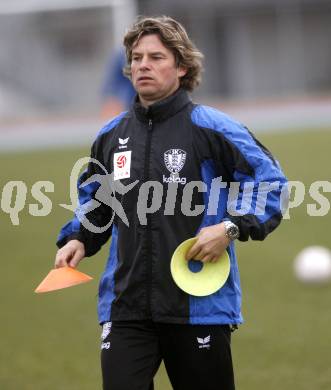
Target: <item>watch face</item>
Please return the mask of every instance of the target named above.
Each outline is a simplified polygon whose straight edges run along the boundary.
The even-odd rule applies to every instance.
[[[232,224],[228,224],[227,229],[227,236],[232,240],[238,238],[239,234],[239,230],[237,226],[235,224],[231,223]]]
[[[230,234],[232,237],[236,237],[237,233],[238,233],[238,229],[236,227],[232,226],[230,229]]]

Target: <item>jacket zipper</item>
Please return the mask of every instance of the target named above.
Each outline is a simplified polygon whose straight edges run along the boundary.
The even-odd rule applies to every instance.
[[[147,264],[147,281],[146,285],[147,291],[147,312],[152,319],[152,306],[151,297],[152,291],[151,293],[152,287],[152,248],[151,225],[151,215],[147,214],[146,239]],[[145,156],[144,177],[144,183],[150,179],[150,165],[151,143],[153,124],[152,119],[149,119],[148,123],[148,127]]]

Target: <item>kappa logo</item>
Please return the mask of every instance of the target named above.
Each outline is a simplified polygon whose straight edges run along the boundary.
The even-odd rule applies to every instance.
[[[128,137],[124,139],[120,138],[118,139],[119,141],[119,149],[122,149],[127,148],[127,144],[129,140],[130,137]]]
[[[163,183],[175,183],[186,184],[186,178],[180,178],[179,173],[184,166],[186,159],[187,154],[184,150],[180,149],[169,149],[164,154],[164,161],[167,168],[172,175],[168,178],[163,174]]]
[[[197,337],[197,340],[199,345],[199,349],[205,348],[209,349],[210,347],[210,343],[211,337],[210,335],[206,336],[208,337],[202,338]]]

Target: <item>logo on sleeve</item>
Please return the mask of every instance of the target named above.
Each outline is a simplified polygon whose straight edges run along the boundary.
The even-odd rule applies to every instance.
[[[169,171],[171,175],[167,177],[163,174],[163,183],[175,183],[186,184],[187,179],[184,177],[180,178],[179,173],[184,166],[186,159],[187,154],[184,150],[178,149],[169,149],[164,154],[164,160],[166,167]]]
[[[114,180],[118,180],[131,177],[130,176],[131,162],[131,151],[126,151],[122,152],[114,153],[113,161],[114,171]]]

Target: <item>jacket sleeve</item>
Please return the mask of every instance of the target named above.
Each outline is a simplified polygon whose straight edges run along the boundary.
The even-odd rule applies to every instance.
[[[239,240],[246,241],[250,238],[254,240],[262,240],[278,226],[282,219],[282,194],[287,194],[287,181],[278,163],[267,149],[244,127],[238,124],[231,124],[231,121],[224,133],[224,138],[220,142],[225,142],[229,163],[232,169],[231,173],[232,181],[229,186],[229,191],[227,207],[227,218],[235,223],[239,228],[240,233]]]
[[[60,248],[66,244],[70,240],[76,239],[82,242],[85,247],[85,255],[88,257],[93,255],[100,250],[101,246],[106,243],[111,234],[112,224],[114,217],[114,213],[111,204],[112,191],[110,173],[106,169],[103,160],[103,149],[102,138],[103,134],[112,130],[119,122],[125,113],[122,113],[107,124],[100,132],[98,137],[92,146],[90,160],[87,168],[78,179],[77,187],[78,195],[78,204],[73,219],[68,222],[61,230],[57,240],[57,246]]]
[[[87,257],[91,256],[100,250],[101,246],[109,239],[111,232],[112,210],[105,204],[96,200],[95,195],[103,183],[103,178],[107,177],[105,173],[96,162],[95,146],[93,146],[90,161],[87,168],[78,179],[77,187],[78,197],[78,204],[73,219],[68,222],[61,230],[57,240],[57,246],[60,248],[66,244],[70,240],[76,239],[82,242],[85,247],[85,252]]]
[[[239,228],[240,233],[239,240],[246,241],[250,238],[254,240],[262,240],[278,226],[282,219],[282,212],[283,204],[287,199],[287,181],[278,162],[272,155],[253,135],[246,127],[219,111],[210,108],[200,107],[196,113],[199,117],[200,123],[212,130],[214,153],[218,162],[218,166],[222,166],[221,172],[227,172],[228,192],[226,214],[223,220],[232,220]]]

